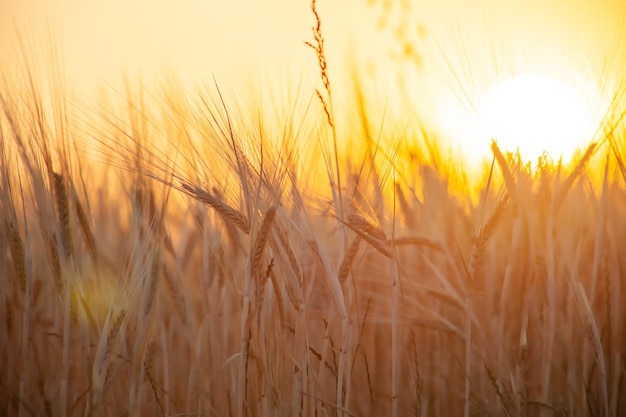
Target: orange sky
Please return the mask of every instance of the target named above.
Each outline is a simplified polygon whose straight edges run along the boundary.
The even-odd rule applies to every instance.
[[[365,83],[371,88],[389,95],[387,103],[399,102],[390,85],[397,86],[398,77],[404,79],[402,93],[417,106],[428,109],[446,106],[464,90],[471,96],[511,72],[533,72],[569,80],[592,79],[599,84],[603,71],[615,79],[624,76],[618,72],[626,66],[626,2],[619,0],[449,0],[427,1],[393,0],[318,0],[328,52],[329,64],[336,84],[345,80],[346,64],[353,56],[364,74],[370,74]],[[123,71],[148,80],[168,69],[185,80],[212,80],[213,73],[220,80],[251,78],[271,80],[270,85],[305,79],[316,81],[317,71],[314,54],[302,42],[311,39],[310,28],[313,22],[308,1],[292,0],[0,0],[0,70],[14,69],[15,28],[27,39],[45,39],[48,28],[59,39],[69,80],[80,90],[105,81],[112,84]],[[411,54],[402,55],[403,45],[410,45],[424,61],[418,69]]]
[[[3,0],[0,4],[0,35],[3,55],[13,42],[15,25],[24,34],[44,35],[48,25],[62,41],[66,65],[71,72],[85,72],[107,75],[117,72],[122,64],[134,69],[141,67],[147,73],[164,66],[194,74],[229,69],[239,72],[243,64],[273,69],[289,64],[297,66],[310,62],[310,51],[303,47],[302,41],[309,38],[312,19],[307,1],[291,0],[202,0]],[[625,17],[626,4],[619,0],[533,0],[519,1],[485,0],[476,1],[448,0],[412,2],[405,0],[319,0],[319,6],[333,60],[346,52],[350,44],[362,49],[374,44],[374,57],[382,50],[392,48],[393,39],[389,36],[404,18],[410,34],[419,23],[425,26],[429,38],[436,38],[454,53],[459,46],[458,38],[463,37],[470,43],[481,44],[486,40],[505,49],[518,49],[513,55],[525,55],[530,64],[557,67],[564,65],[579,66],[586,60],[593,64],[613,53],[619,23]],[[379,28],[385,4],[391,5],[386,28]],[[401,3],[411,3],[410,13],[402,10]],[[555,65],[554,60],[570,62]],[[621,27],[624,36],[626,28]]]

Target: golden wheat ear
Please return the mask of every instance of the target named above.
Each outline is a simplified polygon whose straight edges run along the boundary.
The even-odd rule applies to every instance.
[[[87,213],[84,208],[78,197],[75,194],[74,199],[74,204],[78,221],[82,236],[88,252],[94,263],[98,261],[98,251],[95,236],[92,230],[90,222]]]
[[[218,212],[223,217],[225,221],[229,221],[233,223],[246,235],[250,234],[250,227],[249,220],[239,211],[231,207],[212,193],[190,185],[183,182],[182,187],[184,191],[197,200],[209,206]]]
[[[53,172],[53,185],[58,221],[60,226],[61,238],[61,246],[65,259],[72,258],[74,250],[73,249],[73,242],[70,221],[70,212],[71,212],[67,181],[63,174]]]

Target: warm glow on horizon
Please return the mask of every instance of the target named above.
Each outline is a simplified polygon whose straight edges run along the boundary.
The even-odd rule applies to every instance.
[[[454,149],[463,149],[464,158],[477,160],[490,155],[489,144],[493,136],[507,149],[519,147],[531,160],[544,150],[567,157],[574,148],[591,139],[607,100],[590,101],[589,97],[611,97],[611,88],[624,77],[626,51],[622,39],[626,6],[622,1],[500,0],[421,2],[363,0],[318,1],[336,110],[353,104],[352,71],[357,70],[373,123],[384,120],[385,128],[419,120],[438,132]],[[120,80],[125,75],[141,84],[161,86],[172,74],[187,86],[217,81],[223,91],[237,95],[237,102],[258,102],[261,89],[269,97],[278,92],[297,91],[301,100],[315,99],[315,90],[320,84],[316,56],[303,42],[311,40],[312,17],[309,0],[230,1],[112,0],[108,2],[86,2],[78,0],[9,0],[0,6],[0,72],[13,74],[20,65],[18,35],[36,51],[49,49],[50,36],[57,42],[67,80],[80,92],[102,88],[123,91]],[[582,73],[593,87],[582,92],[570,80]]]
[[[507,81],[495,87],[480,104],[480,111],[490,136],[496,139],[501,147],[508,150],[518,150],[525,159],[534,161],[545,152],[551,157],[557,159],[561,157],[567,160],[571,157],[577,147],[591,141],[595,131],[601,120],[595,117],[594,104],[573,87],[548,78],[536,76],[520,76]]]
[[[550,78],[536,75],[520,75],[493,85],[488,91],[477,98],[472,114],[468,118],[468,124],[457,130],[449,130],[449,134],[462,143],[470,158],[477,158],[484,154],[493,138],[502,150],[519,153],[524,160],[536,162],[539,157],[545,154],[556,160],[562,157],[565,161],[572,157],[577,148],[584,147],[593,140],[608,104],[598,100],[599,90],[585,85],[585,89]],[[455,119],[463,117],[453,111],[448,114],[439,115],[443,124],[454,125]]]

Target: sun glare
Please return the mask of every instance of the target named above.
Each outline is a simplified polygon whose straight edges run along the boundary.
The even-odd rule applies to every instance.
[[[501,148],[511,151],[519,150],[523,158],[535,162],[540,155],[546,153],[551,157],[569,159],[577,148],[591,141],[600,121],[598,116],[597,107],[591,98],[590,92],[546,77],[526,75],[516,77],[494,86],[479,102],[478,111],[481,122],[489,137],[497,141]]]

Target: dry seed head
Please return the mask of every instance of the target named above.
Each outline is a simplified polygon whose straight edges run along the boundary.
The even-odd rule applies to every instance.
[[[362,238],[360,236],[356,236],[351,243],[345,255],[340,267],[338,276],[339,282],[343,283],[347,278],[349,274],[352,267],[353,262],[356,257]]]
[[[264,293],[266,284],[269,279],[273,269],[274,265],[274,259],[272,258],[267,266],[265,273],[261,275],[259,284],[256,289],[257,293],[257,305],[259,308],[262,306],[264,299]]]
[[[388,240],[387,242],[396,246],[412,245],[417,246],[424,246],[439,251],[443,250],[440,244],[430,239],[425,237],[415,236],[407,236],[405,237],[400,237],[392,240]]]
[[[484,226],[480,231],[477,239],[479,247],[484,248],[484,247],[495,231],[508,204],[509,200],[509,196],[505,195],[498,203],[492,215]]]
[[[202,202],[216,210],[227,221],[231,221],[238,226],[240,230],[246,234],[250,234],[250,224],[247,218],[242,213],[226,204],[217,197],[208,192],[184,183],[182,185],[182,189],[186,191],[194,198]]]
[[[314,257],[320,266],[324,265],[323,259],[318,246],[314,240],[309,240],[309,247],[310,247]],[[325,268],[321,269],[324,270],[324,269]]]
[[[334,126],[330,112],[329,107],[326,101],[322,95],[319,90],[315,89],[316,93],[322,105],[323,109],[325,113],[327,122],[331,128],[334,127]]]
[[[238,230],[238,226],[232,221],[224,221],[228,237],[232,246],[234,254],[238,256],[242,247],[242,238]],[[213,196],[219,201],[224,201],[223,195],[220,190],[213,186],[212,191]]]
[[[597,144],[594,142],[589,145],[585,153],[576,166],[574,170],[565,180],[554,195],[554,204],[555,210],[559,208],[573,184],[580,175],[587,164],[589,160],[593,155]]]
[[[252,277],[260,276],[260,268],[262,255],[267,242],[270,229],[276,214],[276,207],[272,206],[267,211],[262,223],[254,244],[253,248],[251,266]]]
[[[487,223],[481,228],[479,233],[473,238],[472,252],[468,268],[471,278],[473,279],[476,272],[476,268],[482,256],[486,246],[496,229],[509,201],[508,193],[499,201]]]
[[[495,140],[493,140],[491,146],[492,151],[502,171],[506,186],[509,194],[514,195],[516,188],[515,180],[510,170],[506,160]]]
[[[76,197],[75,202],[76,213],[82,235],[88,251],[93,261],[97,261],[97,251],[95,238],[92,231],[90,226],[89,221],[78,198]]]
[[[331,91],[324,45],[324,38],[321,31],[321,20],[316,8],[316,1],[312,0],[311,5],[311,9],[315,19],[315,25],[312,29],[314,41],[313,43],[305,41],[305,44],[314,50],[318,59],[318,66],[320,70],[321,79],[327,94],[329,100],[326,100],[320,91],[316,89],[316,93],[323,107],[323,109],[327,117],[327,121],[330,127],[335,127],[331,116],[330,103]]]
[[[300,311],[303,302],[300,298],[296,293],[296,291],[288,281],[285,281],[285,289],[288,297],[292,305],[296,311]]]
[[[387,237],[383,230],[378,226],[376,226],[370,222],[360,215],[356,214],[352,214],[348,216],[348,222],[349,226],[357,229],[367,234],[376,239],[383,241],[383,242],[387,240]]]
[[[303,281],[303,273],[297,258],[289,241],[289,237],[284,228],[278,226],[278,235],[281,245],[287,256],[289,262],[291,266],[297,277],[299,285],[302,285]]]
[[[110,329],[108,334],[109,346],[113,344],[116,340],[118,336],[124,320],[126,315],[126,310],[122,310],[114,315],[113,323]]]
[[[392,258],[393,254],[389,246],[390,241],[388,241],[386,235],[382,229],[374,225],[361,216],[356,214],[352,214],[348,216],[348,220],[345,224],[381,254],[388,258]]]
[[[48,256],[50,263],[53,281],[58,294],[63,294],[64,285],[62,277],[62,269],[59,256],[58,245],[56,240],[54,234],[46,230],[44,233],[44,238],[46,245]]]
[[[364,240],[381,254],[388,258],[392,258],[392,254],[391,250],[388,245],[388,241],[384,241],[384,242],[374,238],[370,235],[358,229],[352,229],[360,236],[361,236]]]
[[[269,276],[271,280],[272,284],[272,288],[273,288],[276,299],[276,303],[278,307],[280,317],[282,322],[286,324],[286,317],[284,309],[284,304],[280,284],[273,269],[269,271]]]
[[[17,279],[19,284],[20,290],[24,293],[26,289],[26,280],[25,257],[23,242],[16,223],[13,219],[5,219],[5,228],[6,232],[9,237],[9,246],[13,261]]]
[[[68,258],[72,256],[73,250],[71,230],[69,217],[70,213],[68,194],[66,182],[63,175],[53,172],[54,186],[54,190],[56,201],[58,220],[60,225],[62,246],[66,257]]]
[[[275,265],[274,258],[272,258],[267,266],[266,270],[262,278],[261,284],[263,288],[264,287],[269,279]]]
[[[321,19],[317,11],[316,4],[316,0],[312,0],[311,5],[311,9],[315,19],[315,25],[312,29],[314,40],[315,43],[305,42],[306,45],[310,47],[315,51],[318,58],[318,64],[320,69],[322,81],[327,92],[330,96],[330,84],[328,76],[328,72],[324,44],[324,38],[321,29]]]
[[[114,316],[113,321],[108,333],[107,338],[107,348],[105,356],[106,371],[105,376],[105,381],[109,380],[114,368],[116,363],[116,359],[114,350],[117,344],[117,340],[126,315],[126,310],[121,310]]]

